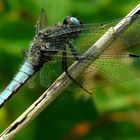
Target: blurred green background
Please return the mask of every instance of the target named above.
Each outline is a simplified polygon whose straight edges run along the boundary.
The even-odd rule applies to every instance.
[[[19,134],[16,136],[15,140],[23,140],[27,139],[32,140],[74,140],[118,140],[122,139],[131,140],[140,140],[140,89],[139,85],[140,81],[138,78],[134,80],[119,84],[99,90],[93,96],[78,93],[70,94],[66,91],[45,110],[27,127]],[[28,48],[30,42],[34,36],[35,32],[34,26],[42,7],[46,10],[48,21],[48,25],[53,25],[59,21],[63,21],[64,17],[69,15],[76,16],[83,20],[85,23],[98,22],[103,22],[125,16],[130,11],[139,3],[139,0],[127,1],[129,0],[52,0],[0,0],[0,92],[4,89],[11,80],[18,70],[19,66],[23,63],[23,57],[21,50]],[[26,85],[0,110],[0,133],[9,125],[30,105],[46,90],[38,84],[35,88],[31,89]]]

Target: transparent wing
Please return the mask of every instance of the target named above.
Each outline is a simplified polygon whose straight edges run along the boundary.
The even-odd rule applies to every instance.
[[[87,29],[82,31],[80,35],[76,41],[75,40],[75,45],[77,48],[77,49],[81,50],[85,50],[86,47],[86,49],[88,48],[98,39],[111,27],[112,27],[118,23],[118,21],[114,22],[113,22],[109,24],[102,25],[102,26],[98,28],[99,27],[95,28],[97,29],[90,27]],[[122,34],[118,41],[120,41],[120,40],[127,44],[128,45],[124,47],[129,47],[136,44],[140,42],[139,38],[140,34],[140,20],[139,18],[124,32],[123,36]],[[91,24],[90,26],[92,26]]]
[[[106,86],[110,86],[116,83],[117,83],[137,78],[140,76],[140,57],[135,57],[127,55],[124,55],[120,56],[114,56],[114,59],[112,55],[110,59],[109,55],[107,58],[106,55],[103,59],[103,56],[94,62],[83,72],[82,76],[80,76],[80,80],[84,88],[91,92],[95,92],[93,91],[98,88],[102,88]]]
[[[105,50],[103,54],[85,70],[81,79],[80,79],[83,86],[85,88],[91,92],[94,92],[95,89],[100,88],[124,81],[130,80],[136,78],[140,77],[140,43],[140,24],[139,18],[135,23],[126,30],[116,41],[111,44],[107,50]]]
[[[84,70],[76,80],[79,83],[86,89],[87,89],[89,92],[94,93],[95,89],[106,87],[106,86],[110,86],[117,83],[130,80],[136,78],[140,77],[140,56],[132,54],[119,55],[115,55],[109,54],[111,55],[103,55],[95,61],[89,65],[89,67]],[[48,87],[54,82],[59,75],[63,72],[61,68],[61,60],[59,59],[54,62],[53,61],[50,63],[46,63],[44,68],[43,70],[44,72],[42,73],[41,71],[41,81],[43,86]],[[73,86],[75,87],[68,89],[71,90],[79,90],[81,91],[84,90],[77,86]],[[69,65],[71,65],[74,61],[71,60],[73,59],[69,59],[68,62]],[[87,60],[81,60],[84,61],[89,61]]]

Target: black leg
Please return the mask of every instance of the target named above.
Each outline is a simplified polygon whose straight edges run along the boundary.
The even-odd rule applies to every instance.
[[[73,55],[76,60],[82,60],[86,59],[86,58],[80,55],[75,48],[70,42],[69,44],[69,48],[70,48]]]
[[[74,79],[72,78],[68,71],[67,66],[67,53],[66,46],[65,46],[62,53],[62,70],[66,72],[67,76],[77,85],[84,90],[90,94],[93,94],[88,91]]]
[[[66,72],[67,74],[67,58],[66,45],[63,49],[62,56],[62,70]]]

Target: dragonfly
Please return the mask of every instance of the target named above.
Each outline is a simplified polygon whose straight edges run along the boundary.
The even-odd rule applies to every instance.
[[[81,75],[81,76],[75,79],[71,76],[68,70],[68,65],[72,64],[73,61],[88,61],[90,58],[83,57],[83,53],[90,47],[111,27],[117,24],[121,19],[118,19],[113,21],[100,24],[85,24],[78,18],[69,16],[65,18],[62,24],[55,25],[52,27],[47,27],[47,20],[46,15],[44,10],[42,8],[41,13],[36,25],[36,31],[35,36],[27,51],[25,53],[25,58],[24,62],[16,75],[10,83],[0,94],[0,107],[11,97],[34,75],[41,70],[42,83],[48,86],[46,82],[50,83],[50,80],[54,80],[52,77],[56,74],[58,69],[60,69],[65,72],[70,79],[83,90],[89,93],[94,93],[95,89],[104,87],[119,82],[128,80],[139,77],[140,61],[140,25],[140,20],[139,18],[116,40],[92,63],[86,68]],[[57,68],[55,66],[61,62],[62,66],[58,65]]]

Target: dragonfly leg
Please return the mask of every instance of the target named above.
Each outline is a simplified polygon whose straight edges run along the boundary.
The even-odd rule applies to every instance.
[[[85,57],[80,55],[75,48],[70,42],[69,44],[69,48],[70,48],[73,55],[76,60],[85,60],[87,58]]]
[[[87,90],[74,79],[73,78],[69,73],[67,67],[67,55],[66,46],[65,46],[62,53],[62,70],[66,72],[67,76],[77,85],[85,91],[90,94],[93,94],[91,93]]]

